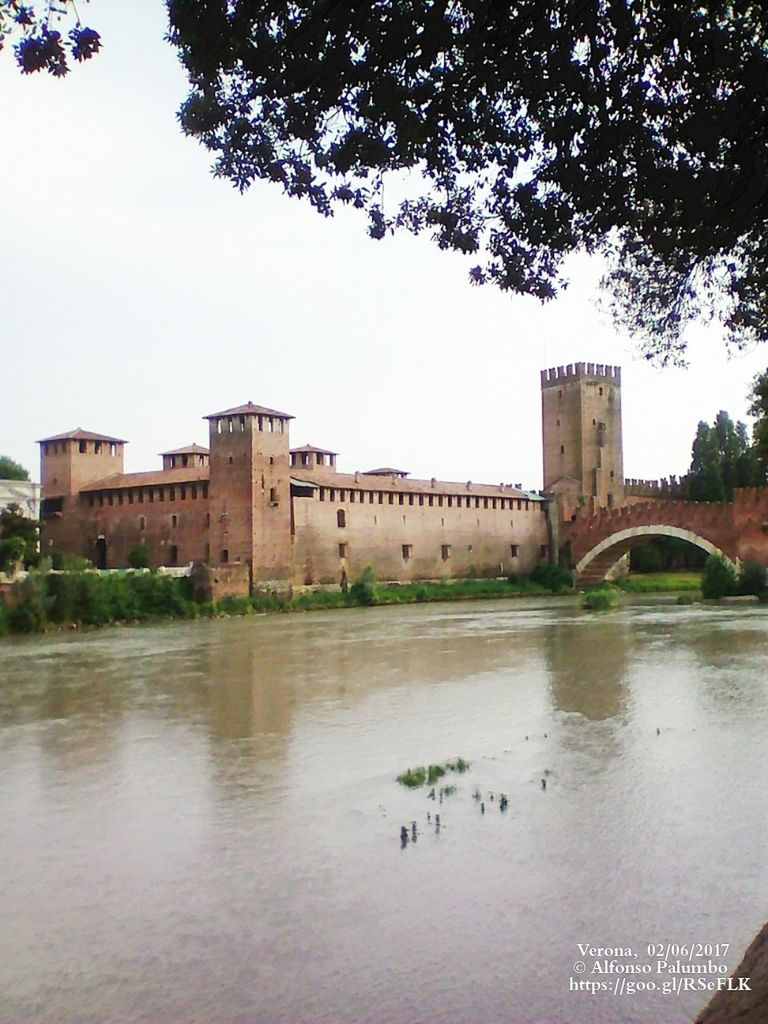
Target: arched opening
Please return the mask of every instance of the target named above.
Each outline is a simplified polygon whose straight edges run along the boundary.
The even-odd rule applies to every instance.
[[[104,535],[100,535],[97,539],[96,544],[96,567],[99,569],[107,569],[107,543]]]
[[[650,540],[661,537],[672,538],[694,546],[703,552],[704,556],[714,554],[722,557],[730,563],[730,559],[713,543],[690,530],[661,524],[637,526],[618,531],[600,541],[578,561],[575,567],[575,579],[581,583],[598,582],[607,578],[620,560],[634,549],[648,544]]]

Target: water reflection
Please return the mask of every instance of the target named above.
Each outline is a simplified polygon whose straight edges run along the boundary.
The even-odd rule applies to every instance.
[[[630,622],[617,616],[606,617],[547,625],[544,631],[543,644],[550,681],[550,691],[553,710],[569,713],[578,713],[593,722],[626,715],[628,701],[627,670],[633,655],[634,633]]]

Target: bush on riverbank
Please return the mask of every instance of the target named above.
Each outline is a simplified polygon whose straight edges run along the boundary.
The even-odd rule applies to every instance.
[[[33,633],[67,625],[100,626],[113,623],[208,616],[301,611],[426,602],[543,595],[562,592],[562,571],[549,577],[550,588],[530,578],[514,577],[507,579],[468,579],[383,585],[377,582],[373,567],[368,567],[346,592],[321,590],[295,594],[257,594],[251,597],[227,595],[217,602],[197,603],[192,600],[192,585],[190,579],[167,576],[153,571],[100,572],[88,571],[46,573],[35,572],[13,586],[7,608],[0,603],[0,633]]]
[[[606,586],[601,586],[589,591],[584,596],[582,607],[587,610],[608,610],[614,608],[618,605],[618,597],[616,592],[613,588]]]
[[[717,599],[727,596],[735,595],[738,590],[738,581],[735,569],[721,557],[716,555],[709,555],[706,561],[701,581],[702,596],[707,599]]]

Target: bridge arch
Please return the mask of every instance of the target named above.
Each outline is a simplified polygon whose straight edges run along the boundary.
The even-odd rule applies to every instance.
[[[661,524],[644,525],[625,528],[607,536],[594,545],[575,565],[575,579],[580,582],[597,582],[603,579],[620,558],[634,547],[654,537],[664,536],[671,537],[686,541],[710,554],[719,556],[728,564],[737,568],[736,564],[719,548],[710,541],[690,529]]]

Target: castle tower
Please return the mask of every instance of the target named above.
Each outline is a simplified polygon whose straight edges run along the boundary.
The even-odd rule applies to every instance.
[[[576,363],[571,365],[541,371],[544,484],[544,490],[557,494],[563,518],[569,518],[578,506],[607,507],[623,504],[624,492],[620,368],[592,363]]]
[[[246,563],[250,568],[252,581],[265,583],[291,579],[291,522],[290,503],[289,428],[290,415],[250,403],[207,416],[210,432],[209,458],[210,564]]]

